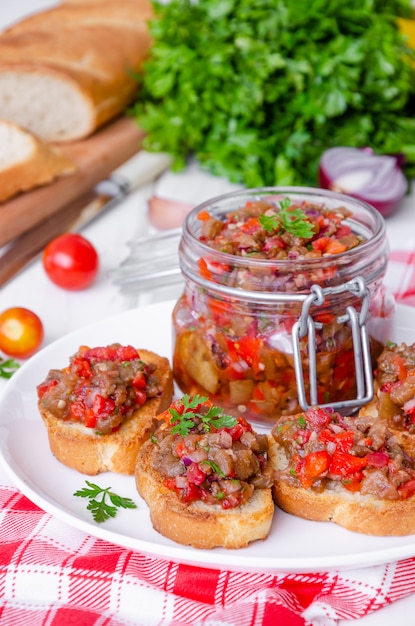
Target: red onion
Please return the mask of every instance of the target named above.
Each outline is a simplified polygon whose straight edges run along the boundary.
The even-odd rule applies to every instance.
[[[366,458],[369,465],[379,468],[387,466],[390,458],[388,454],[384,452],[376,451],[368,454]]]
[[[382,155],[377,155],[369,148],[334,147],[324,152],[321,158],[319,166],[319,183],[321,187],[352,196],[370,204],[384,216],[389,215],[408,191],[408,182],[401,168],[401,160],[398,156]]]

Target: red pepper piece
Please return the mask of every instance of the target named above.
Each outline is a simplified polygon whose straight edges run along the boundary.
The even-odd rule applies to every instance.
[[[143,371],[138,371],[132,381],[132,384],[135,389],[144,389],[146,386],[146,379],[145,375]]]
[[[146,393],[142,390],[136,390],[135,393],[135,400],[137,405],[139,406],[143,406],[145,403],[147,399],[147,397]]]
[[[258,217],[251,217],[245,221],[241,226],[241,231],[246,232],[244,233],[252,234],[256,232],[258,230],[259,226],[259,222]]]
[[[304,416],[306,420],[310,425],[312,430],[319,430],[328,425],[332,421],[333,415],[326,413],[326,411],[318,407],[312,407],[305,412]]]
[[[131,361],[136,360],[140,358],[138,351],[133,346],[127,345],[129,346],[121,346],[115,349],[115,359],[122,361]]]
[[[258,372],[260,368],[260,352],[262,345],[262,339],[256,337],[242,336],[234,345],[238,352],[239,356],[255,371],[253,372]]]
[[[212,280],[212,274],[208,268],[206,261],[202,258],[200,258],[197,262],[197,263],[199,270],[200,276],[210,281]]]
[[[405,381],[407,377],[408,373],[407,367],[406,367],[404,358],[399,355],[396,355],[393,360],[393,363],[396,369],[397,375],[399,379],[399,381]]]
[[[342,486],[349,491],[352,492],[360,491],[362,478],[363,478],[363,472],[359,471],[341,480]]]
[[[182,489],[176,489],[176,492],[180,500],[184,502],[191,502],[203,499],[203,495],[204,490],[194,483],[189,482],[186,488]]]
[[[299,463],[299,467],[297,467],[297,474],[302,486],[305,488],[311,487],[315,480],[327,472],[330,466],[331,460],[330,454],[325,450],[321,450],[319,451],[311,452]]]
[[[39,399],[40,399],[52,388],[58,384],[58,381],[54,379],[46,383],[46,382],[41,384],[37,386],[37,394]]]
[[[339,433],[336,437],[336,449],[342,452],[346,452],[350,451],[353,445],[354,441],[354,435],[353,431],[347,431],[343,433]]]
[[[324,252],[331,241],[330,237],[321,236],[313,241],[312,241],[311,245],[313,249],[313,250],[318,251]]]
[[[92,409],[94,414],[98,416],[109,415],[114,411],[115,407],[115,403],[113,399],[109,397],[104,397],[100,394],[96,394],[94,400]]]
[[[89,361],[84,358],[76,357],[72,360],[71,365],[72,370],[79,378],[91,378],[92,374]]]
[[[71,403],[70,407],[70,411],[72,418],[76,421],[83,421],[86,409],[85,405],[83,401],[79,399]]]
[[[329,442],[334,443],[335,441],[335,435],[331,430],[327,429],[324,429],[319,432],[318,436],[318,440],[323,443],[327,443]]]
[[[204,210],[203,210],[199,212],[197,216],[198,220],[203,221],[208,221],[211,217],[211,216],[208,211]]]
[[[362,469],[368,464],[367,457],[358,457],[344,452],[336,451],[333,456],[331,461],[330,468],[329,467],[331,473],[342,476],[347,476],[353,474]]]
[[[366,457],[368,465],[379,468],[387,466],[390,459],[389,455],[387,453],[379,451],[375,451],[368,454]]]
[[[206,474],[200,467],[198,463],[191,463],[187,468],[187,478],[190,483],[193,483],[199,486],[205,481]]]
[[[224,428],[223,430],[227,432],[231,435],[233,441],[239,440],[242,435],[246,432],[252,432],[252,427],[243,417],[239,417],[236,425],[231,428]]]
[[[415,494],[415,479],[412,479],[400,485],[397,490],[401,498],[404,499],[408,498]]]

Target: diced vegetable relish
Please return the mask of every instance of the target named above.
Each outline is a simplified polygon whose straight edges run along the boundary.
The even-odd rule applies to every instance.
[[[405,499],[415,494],[415,460],[404,454],[394,438],[389,434],[384,421],[372,416],[356,417],[343,417],[336,412],[324,410],[318,407],[313,407],[304,413],[279,419],[272,431],[272,435],[279,445],[283,447],[289,462],[286,469],[278,471],[277,479],[299,487],[319,491],[329,488],[334,483],[340,483],[347,491],[356,491],[389,500]]]
[[[403,344],[388,344],[382,352],[377,361],[377,368],[375,372],[375,389],[377,393],[377,410],[379,417],[386,419],[394,428],[407,431],[415,436],[415,343],[409,345]]]
[[[362,236],[352,233],[351,227],[343,221],[352,214],[344,207],[339,207],[334,210],[305,201],[293,204],[287,198],[280,201],[263,200],[249,201],[241,208],[228,214],[223,221],[211,216],[205,211],[200,212],[199,219],[203,222],[200,240],[213,248],[232,255],[281,260],[288,259],[313,259],[342,253],[360,244],[363,240]]]
[[[147,364],[142,361],[138,352],[134,347],[116,343],[108,346],[92,348],[81,346],[71,358],[68,366],[60,370],[51,369],[44,382],[37,386],[38,397],[44,408],[57,418],[71,422],[78,422],[100,434],[106,434],[114,431],[151,397],[157,396],[160,392],[158,380],[154,373],[156,368],[154,364]]]
[[[164,423],[157,429],[152,437],[154,448],[152,452],[152,465],[164,478],[164,486],[174,491],[182,502],[189,503],[199,501],[220,505],[224,509],[235,508],[245,503],[252,495],[255,488],[270,488],[273,483],[273,470],[268,461],[268,435],[255,433],[249,423],[241,415],[236,418],[225,414],[220,407],[216,407],[205,397],[185,395],[159,417]]]

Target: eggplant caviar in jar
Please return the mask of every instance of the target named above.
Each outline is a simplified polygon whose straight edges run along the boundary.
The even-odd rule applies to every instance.
[[[184,393],[205,395],[232,414],[243,413],[246,419],[265,426],[272,425],[278,417],[301,411],[295,365],[293,328],[301,317],[304,303],[316,287],[325,293],[324,303],[312,303],[309,312],[315,326],[312,351],[308,334],[298,341],[306,394],[310,391],[310,368],[315,378],[316,403],[323,405],[352,400],[357,392],[355,354],[351,324],[344,322],[344,313],[352,307],[359,316],[365,306],[355,292],[341,287],[361,276],[368,296],[365,317],[370,349],[369,359],[374,363],[390,333],[395,304],[382,285],[389,253],[384,220],[376,210],[363,202],[326,190],[303,188],[262,188],[233,193],[213,199],[195,208],[185,220],[179,251],[181,270],[185,280],[185,289],[173,311],[174,348],[173,371],[176,382]],[[310,363],[312,352],[315,357],[315,367]]]

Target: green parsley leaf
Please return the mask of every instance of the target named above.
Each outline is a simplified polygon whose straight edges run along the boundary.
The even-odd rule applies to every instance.
[[[205,460],[200,462],[200,465],[206,465],[210,466],[214,473],[218,474],[219,476],[224,477],[225,475],[224,473],[216,463],[208,459]]]
[[[285,232],[290,233],[295,236],[303,238],[311,238],[314,233],[313,225],[308,220],[307,215],[300,208],[291,208],[291,202],[289,198],[286,198],[280,202],[280,207],[278,213],[271,215],[260,215],[258,219],[259,222],[267,232],[274,232],[283,234]]]
[[[129,498],[122,497],[111,491],[111,487],[106,488],[102,488],[97,485],[86,480],[87,487],[77,491],[73,495],[75,496],[90,499],[87,508],[92,514],[94,521],[101,523],[105,521],[111,517],[115,518],[118,508],[131,509],[137,508],[137,505]],[[107,498],[109,499],[113,506],[107,502]],[[99,495],[102,498],[98,499]]]
[[[20,366],[18,362],[13,359],[4,359],[0,357],[0,378],[10,379],[15,372]]]
[[[300,428],[305,428],[307,424],[305,417],[302,414],[298,419],[297,421]]]
[[[172,433],[178,434],[185,437],[195,425],[194,420],[199,417],[206,432],[210,431],[213,426],[217,429],[224,428],[231,428],[236,425],[237,419],[232,416],[223,413],[223,409],[219,407],[210,407],[206,413],[196,411],[199,406],[207,401],[207,397],[196,395],[192,398],[186,393],[181,400],[183,407],[183,411],[179,411],[172,407],[168,410],[171,416],[170,423],[173,424]]]

